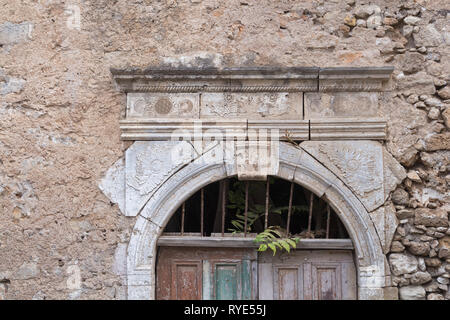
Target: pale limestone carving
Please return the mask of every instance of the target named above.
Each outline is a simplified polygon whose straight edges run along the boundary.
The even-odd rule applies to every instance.
[[[390,193],[396,189],[397,185],[401,183],[406,177],[406,171],[400,163],[396,160],[393,157],[387,150],[383,148],[383,169],[384,191],[384,199],[386,200],[389,196]]]
[[[135,216],[144,205],[156,188],[160,186],[169,176],[183,165],[191,161],[194,156],[192,147],[188,142],[168,141],[136,141],[126,152],[125,159],[125,178],[126,182],[125,197],[125,211],[127,216]]]
[[[150,94],[140,93],[128,93],[127,98],[127,117],[132,118],[140,117],[143,118],[150,118],[154,117],[159,118],[172,118],[176,117],[187,118],[198,118],[199,110],[199,94],[179,93],[163,94],[165,93],[154,93]]]
[[[302,93],[249,93],[204,93],[202,96],[200,117],[223,117],[228,118],[245,117],[251,119],[267,118],[278,119],[302,119]]]
[[[109,168],[104,177],[99,183],[99,187],[112,203],[116,203],[122,213],[125,213],[125,165],[124,158],[120,158]]]
[[[236,159],[237,175],[240,180],[266,180],[268,175],[274,175],[278,172],[279,156],[279,141],[236,141]]]
[[[305,119],[313,119],[336,118],[348,117],[353,118],[367,118],[379,116],[379,107],[378,105],[379,93],[375,92],[356,92],[314,93],[304,93],[305,101]]]
[[[161,118],[143,119],[141,118],[120,120],[121,140],[171,140],[175,137],[184,137],[191,140],[198,132],[208,137],[211,132],[221,132],[220,136],[214,133],[216,139],[221,140],[232,137],[251,138],[247,133],[252,130],[279,130],[280,140],[287,140],[287,136],[293,140],[308,140],[309,136],[313,140],[346,140],[350,139],[357,140],[383,140],[386,136],[386,121],[381,119],[367,119],[355,118],[299,120],[275,119],[219,119],[207,118],[191,120],[181,119],[165,119]]]
[[[382,148],[379,143],[371,141],[350,141],[328,142],[321,142],[305,141],[300,146],[325,165],[353,190],[364,205],[368,211],[373,211],[384,203],[383,172],[383,161]]]
[[[399,222],[396,216],[395,212],[396,212],[395,208],[391,202],[385,204],[385,205],[370,213],[370,216],[374,224],[383,247],[383,250],[385,254],[389,252],[393,237]]]

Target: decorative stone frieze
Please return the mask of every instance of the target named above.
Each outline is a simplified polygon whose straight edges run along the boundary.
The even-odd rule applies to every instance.
[[[199,94],[183,93],[173,93],[169,95],[162,93],[153,93],[151,94],[137,93],[132,92],[127,95],[127,118],[155,118],[159,117],[174,118],[178,118],[182,117],[187,118],[198,118],[199,114]]]
[[[143,70],[121,70],[111,69],[114,79],[121,90],[127,93],[127,105],[126,118],[121,121],[122,140],[170,140],[173,132],[183,130],[187,139],[195,137],[193,130],[198,120],[203,124],[202,134],[207,130],[242,129],[238,136],[248,138],[247,131],[254,128],[263,129],[263,127],[280,130],[280,136],[295,140],[362,139],[372,139],[376,140],[385,138],[385,121],[379,111],[379,91],[386,89],[386,83],[392,71],[391,67],[373,68],[289,68],[262,67],[256,68],[192,69],[151,68]],[[221,136],[224,140],[229,134],[222,132]]]
[[[274,119],[303,119],[303,100],[301,92],[280,92],[234,93],[226,92],[224,93],[202,93],[201,104],[200,118],[208,118],[212,117],[221,118],[240,118],[245,117],[251,119],[269,118]]]
[[[388,81],[393,70],[393,67],[365,68],[359,68],[343,67],[341,68],[324,68],[319,70],[319,91],[345,91],[349,92],[354,91],[383,91],[386,87],[386,82]]]
[[[311,92],[309,93],[305,93],[305,119],[341,118],[375,118],[380,117],[379,105],[379,94],[376,92],[341,92],[333,93]]]
[[[142,70],[134,69],[119,70],[117,69],[111,69],[114,78],[120,89],[125,92],[163,92],[167,93],[186,92],[295,92],[317,91],[318,68],[314,67],[291,67],[287,68],[275,67],[245,67],[243,68],[225,68],[221,69],[213,68],[150,68]]]

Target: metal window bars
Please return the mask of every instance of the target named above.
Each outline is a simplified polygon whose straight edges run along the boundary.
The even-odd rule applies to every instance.
[[[221,189],[221,236],[225,237],[225,232],[227,212],[227,186],[224,182]],[[292,180],[290,183],[289,196],[286,226],[286,230],[287,234],[290,234],[292,230],[293,203],[294,197],[295,184]],[[249,230],[248,216],[249,208],[249,195],[250,181],[245,181],[244,221],[243,230],[244,237],[247,237]],[[205,234],[205,189],[203,188],[199,190],[200,198],[200,234],[203,238]],[[264,229],[269,228],[270,198],[270,182],[268,178],[265,185],[265,199],[264,222]],[[314,209],[314,203],[316,198],[313,192],[309,192],[308,210],[307,235],[311,235]],[[325,238],[329,240],[332,226],[331,223],[331,209],[328,203],[326,205],[326,221]],[[185,233],[186,211],[186,200],[181,206],[181,222],[180,231],[182,237]]]

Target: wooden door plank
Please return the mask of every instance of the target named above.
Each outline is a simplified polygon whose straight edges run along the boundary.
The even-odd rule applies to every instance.
[[[312,268],[311,263],[303,263],[303,284],[304,300],[313,300],[313,288],[312,271],[311,273]]]
[[[213,298],[213,289],[212,282],[213,276],[211,272],[211,266],[209,261],[207,260],[203,260],[203,273],[202,278],[203,276],[202,291],[202,299],[205,300],[212,300]]]
[[[247,259],[243,259],[245,260],[242,260],[241,269],[241,285],[242,283],[241,292],[241,300],[250,300],[252,295],[252,268],[251,261]]]
[[[259,262],[258,269],[258,282],[259,292],[258,290],[259,299],[264,300],[274,300],[273,292],[274,294],[273,285],[273,274],[272,263]]]
[[[174,261],[172,265],[172,281],[171,294],[170,298],[173,300],[200,300],[202,297],[202,265],[201,261],[190,261],[183,260],[179,261]]]
[[[355,276],[356,274],[356,268],[354,263],[352,262],[343,262],[342,265],[342,295],[343,293],[342,299],[345,300],[357,300],[357,281]]]

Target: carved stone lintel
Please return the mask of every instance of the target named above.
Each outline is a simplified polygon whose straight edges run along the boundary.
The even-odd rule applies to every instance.
[[[186,68],[148,68],[143,70],[135,69],[120,70],[116,69],[111,69],[114,79],[121,90],[125,92],[168,92],[172,93],[181,92],[294,92],[323,91],[380,91],[383,87],[383,83],[387,81],[393,71],[393,67],[369,68],[325,68],[321,69],[316,67],[290,67],[286,68],[274,67],[251,67],[249,68],[225,68],[221,69],[213,68],[208,69]]]
[[[141,93],[129,93],[127,96],[127,118],[153,118],[157,117],[174,118],[198,118],[200,106],[198,94],[182,93],[184,94],[174,93],[169,95],[160,93],[147,94]]]
[[[125,70],[111,69],[114,78],[120,89],[126,92],[291,92],[296,91],[298,92],[316,90],[317,86],[318,68],[312,67],[292,67],[288,68],[272,67],[252,67],[248,68],[225,68],[221,69],[213,68],[208,69],[188,68],[149,68],[144,70],[132,69]]]
[[[99,183],[99,187],[112,203],[116,203],[122,213],[125,213],[125,163],[124,158],[120,158],[110,167],[103,178]]]
[[[319,70],[319,91],[383,91],[386,83],[388,81],[393,70],[393,67],[384,67],[374,68],[370,67],[366,68],[354,68],[345,67],[341,68],[324,68]]]
[[[268,132],[277,131],[281,140],[356,140],[360,139],[369,140],[384,140],[386,135],[386,122],[380,118],[368,119],[340,118],[342,119],[314,120],[276,120],[216,119],[193,120],[189,119],[128,119],[120,121],[121,135],[122,140],[185,140],[206,139],[223,140],[232,138],[237,139],[253,139],[252,132],[260,132],[264,130]]]

